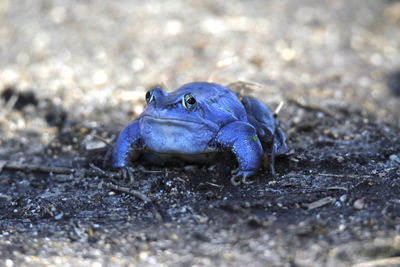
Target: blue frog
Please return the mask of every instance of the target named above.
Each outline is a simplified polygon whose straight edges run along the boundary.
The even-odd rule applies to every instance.
[[[142,156],[149,162],[157,164],[178,160],[200,162],[210,161],[217,152],[229,150],[235,155],[239,166],[231,180],[234,185],[250,182],[246,179],[253,175],[262,165],[264,154],[270,156],[270,164],[271,170],[274,174],[274,160],[276,155],[284,154],[288,151],[285,135],[279,127],[278,121],[265,104],[253,97],[247,95],[241,100],[230,88],[215,83],[195,82],[184,85],[175,91],[168,93],[159,87],[155,87],[146,93],[147,106],[137,119],[123,129],[113,150],[112,161],[112,167],[118,169],[127,169],[132,161]]]

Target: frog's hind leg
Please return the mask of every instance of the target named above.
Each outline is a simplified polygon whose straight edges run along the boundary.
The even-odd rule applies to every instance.
[[[285,155],[289,152],[289,148],[286,144],[286,138],[284,134],[279,125],[279,122],[277,118],[275,118],[275,126],[273,138],[273,143],[272,148],[270,154],[270,166],[271,172],[274,176],[275,174],[275,160],[277,156]]]
[[[277,118],[277,113],[272,113],[269,109],[264,103],[257,99],[251,96],[246,96],[242,98],[242,102],[246,110],[247,116],[249,122],[256,130],[259,138],[263,147],[264,154],[268,157],[269,162],[269,166],[272,174],[275,175],[275,160],[276,156],[282,155],[286,154],[289,150],[286,144],[286,138],[284,134],[279,125],[279,122]]]

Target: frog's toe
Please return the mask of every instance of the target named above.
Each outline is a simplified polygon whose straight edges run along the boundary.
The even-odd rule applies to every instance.
[[[243,176],[242,179],[242,183],[248,185],[254,183],[254,180],[249,180],[250,176]]]
[[[272,155],[270,160],[270,164],[269,165],[272,176],[275,177],[275,155]]]
[[[123,180],[125,180],[127,176],[127,168],[124,167],[119,169],[118,168],[117,177]]]
[[[266,168],[270,168],[269,169],[273,177],[275,177],[275,160],[276,156],[274,152],[270,152],[272,153],[265,153],[264,156],[264,165],[262,165]]]
[[[242,178],[241,176],[235,175],[233,177],[232,175],[231,181],[232,185],[237,186],[239,186],[241,184]]]
[[[231,178],[231,181],[232,185],[237,186],[241,184],[250,184],[254,182],[254,181],[248,179],[254,174],[254,171],[250,171],[240,170]]]
[[[124,167],[120,169],[119,168],[117,176],[122,180],[127,183],[133,183],[134,181],[133,169],[128,167]]]
[[[239,166],[238,168],[231,170],[231,174],[235,175],[235,176],[239,173],[240,169]]]
[[[127,176],[128,179],[124,181],[129,181],[130,184],[133,184],[135,179],[133,171],[135,171],[131,168],[129,168],[127,169],[128,177]]]

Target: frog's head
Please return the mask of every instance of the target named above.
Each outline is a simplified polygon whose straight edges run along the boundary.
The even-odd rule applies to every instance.
[[[181,154],[195,154],[205,152],[209,149],[209,144],[218,132],[218,125],[206,113],[204,96],[195,90],[191,90],[191,88],[181,88],[171,93],[167,93],[159,87],[155,87],[146,93],[146,98],[147,106],[145,110],[141,115],[139,119],[142,137],[148,149],[154,151],[162,153]]]
[[[145,111],[146,115],[150,115],[155,116],[166,118],[172,118],[180,120],[188,119],[198,117],[200,108],[199,109],[199,104],[196,98],[190,91],[180,92],[176,91],[169,94],[160,87],[154,87],[146,93],[145,97],[147,103],[147,107]]]

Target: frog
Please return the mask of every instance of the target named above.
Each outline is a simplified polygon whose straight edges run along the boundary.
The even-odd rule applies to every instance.
[[[209,82],[193,82],[184,85],[174,91],[167,93],[159,85],[147,91],[145,97],[147,105],[143,112],[132,122],[121,131],[112,152],[112,168],[119,170],[127,170],[132,162],[141,158],[152,164],[162,165],[172,161],[196,162],[200,163],[212,161],[218,152],[229,151],[233,153],[238,163],[238,168],[232,172],[231,183],[235,185],[252,183],[248,178],[254,175],[261,168],[265,155],[269,156],[271,171],[274,175],[274,167],[275,157],[286,153],[288,149],[285,136],[279,125],[279,121],[263,102],[251,96],[244,96],[242,99],[227,86]]]

